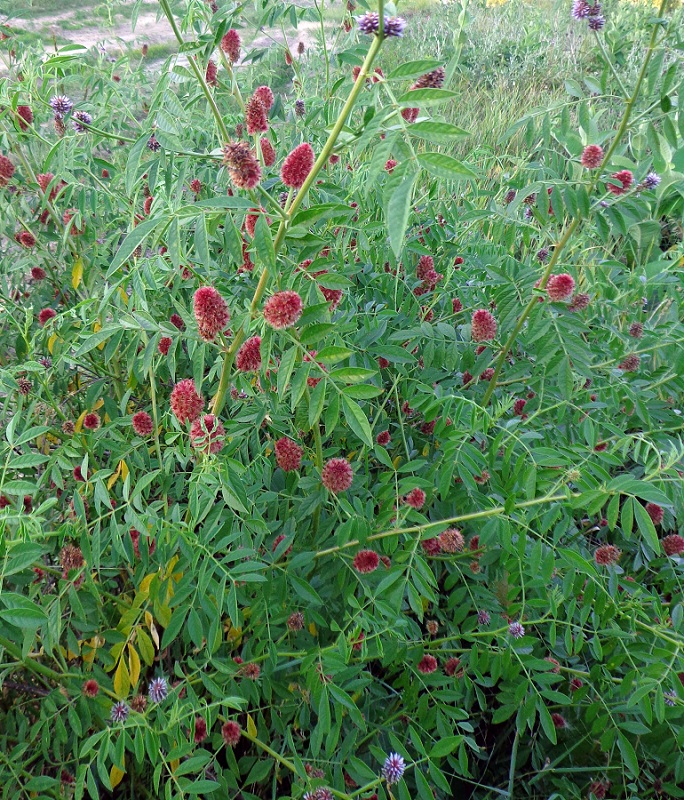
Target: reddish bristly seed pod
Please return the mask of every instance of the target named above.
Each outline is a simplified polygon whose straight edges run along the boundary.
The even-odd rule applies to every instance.
[[[390,443],[391,438],[389,430],[379,432],[376,438],[376,442],[380,445],[385,446]]]
[[[7,185],[15,173],[15,166],[9,158],[3,154],[0,154],[0,187]]]
[[[640,364],[640,357],[635,354],[630,354],[618,365],[620,370],[624,372],[634,372],[638,371]]]
[[[621,555],[621,551],[614,545],[602,545],[596,549],[594,556],[596,564],[600,566],[609,566],[617,563]]]
[[[473,341],[490,341],[495,338],[497,331],[497,324],[493,315],[487,309],[478,309],[473,313],[471,321],[471,337]]]
[[[677,534],[671,534],[661,539],[664,552],[669,557],[681,555],[684,553],[684,537]]]
[[[417,119],[420,112],[420,108],[405,108],[401,110],[401,115],[404,120],[410,124],[414,123]]]
[[[331,492],[337,494],[347,490],[351,487],[353,479],[353,471],[348,461],[344,458],[334,458],[327,461],[322,470],[321,479],[323,486]]]
[[[147,216],[149,216],[153,202],[154,198],[150,196],[145,199],[143,206],[143,213]]]
[[[195,450],[206,455],[219,453],[222,449],[224,445],[225,429],[222,423],[212,414],[207,414],[196,419],[192,422],[190,433],[190,438],[191,444]]]
[[[643,330],[644,330],[642,322],[635,322],[630,325],[629,331],[629,335],[634,338],[641,338],[643,335]]]
[[[438,538],[441,550],[448,553],[454,553],[463,551],[465,544],[464,538],[460,530],[453,528],[446,530],[439,534]]]
[[[584,148],[580,159],[582,166],[588,169],[596,169],[600,167],[603,161],[604,155],[603,149],[598,145],[589,145]]]
[[[172,344],[172,339],[169,337],[161,337],[158,344],[158,350],[160,354],[165,356],[168,355],[169,350]]]
[[[546,286],[546,291],[548,296],[551,301],[556,302],[569,301],[573,294],[575,287],[575,282],[572,276],[566,273],[553,275],[549,279]]]
[[[16,110],[17,116],[17,124],[22,131],[26,131],[30,125],[32,125],[34,118],[32,110],[29,105],[18,105]]]
[[[622,170],[615,173],[611,176],[619,184],[607,183],[606,187],[608,191],[617,196],[625,194],[633,184],[633,175],[631,171],[627,170]]]
[[[189,186],[190,190],[196,195],[200,193],[202,189],[202,184],[200,180],[195,178],[195,179],[191,180]]]
[[[390,362],[385,358],[381,356],[380,355],[377,359],[377,363],[379,368],[382,369],[386,369],[390,366]]]
[[[228,721],[221,727],[221,734],[224,741],[227,746],[234,747],[237,745],[241,737],[241,729],[238,723],[232,721]]]
[[[43,308],[39,313],[38,318],[40,326],[45,326],[48,321],[56,317],[56,312],[51,308]]]
[[[207,724],[203,717],[197,716],[196,715],[195,719],[193,739],[195,744],[201,744],[206,738],[208,734]]]
[[[285,472],[295,471],[300,470],[303,453],[303,449],[295,442],[287,437],[282,437],[275,442],[275,455],[278,466]]]
[[[375,551],[369,550],[361,550],[355,555],[353,562],[353,566],[356,571],[362,574],[370,573],[376,570],[379,564],[379,556]]]
[[[309,143],[302,143],[297,147],[286,157],[281,170],[281,178],[286,187],[298,189],[301,188],[310,172],[313,166],[315,158],[314,151]]]
[[[266,167],[270,167],[274,165],[276,160],[276,153],[274,148],[269,139],[265,137],[260,139],[260,144],[261,152],[264,164]]]
[[[221,40],[220,47],[226,54],[230,63],[235,63],[239,60],[241,45],[241,38],[236,29],[229,29]]]
[[[185,379],[177,383],[171,393],[170,402],[171,409],[178,421],[182,424],[188,421],[195,421],[200,415],[204,406],[204,400],[198,393],[193,379]]]
[[[206,83],[210,86],[217,86],[218,84],[217,76],[218,72],[216,63],[212,60],[209,60],[208,64],[206,69],[205,76]]]
[[[268,325],[275,329],[284,329],[293,326],[298,321],[302,314],[303,310],[303,303],[299,294],[295,291],[287,290],[275,294],[267,300],[264,306],[263,313],[264,318]]]
[[[421,509],[426,500],[426,494],[421,488],[415,488],[406,495],[404,499],[404,503],[415,509]]]
[[[385,165],[385,170],[391,175],[398,162],[396,160],[392,159],[388,159]]]
[[[22,230],[15,235],[15,241],[23,247],[27,249],[32,249],[36,244],[36,238],[30,231]]]
[[[89,679],[84,682],[82,689],[83,694],[87,697],[93,698],[97,696],[99,692],[99,686],[97,681],[93,679]]]
[[[456,674],[459,669],[460,665],[460,659],[456,657],[450,657],[446,662],[444,666],[444,671],[447,676],[452,677]]]
[[[238,142],[227,143],[223,149],[224,161],[232,181],[237,188],[250,190],[256,187],[261,179],[261,168],[255,153],[246,142]]]
[[[82,221],[81,227],[77,227],[75,221],[73,224],[71,221],[77,213],[75,209],[68,209],[64,211],[62,221],[70,234],[75,236],[82,235],[85,231],[85,223]]]
[[[302,612],[293,612],[288,618],[287,623],[286,623],[289,630],[294,632],[302,629],[305,621]]]
[[[150,435],[154,428],[153,421],[150,415],[144,411],[139,411],[133,415],[131,422],[135,433],[142,437],[146,437]]]
[[[247,102],[245,108],[245,122],[248,135],[253,136],[253,135],[267,132],[269,128],[266,109],[260,98],[254,95]]]
[[[83,422],[83,427],[88,430],[95,430],[99,428],[101,424],[101,420],[99,416],[96,412],[90,412],[85,415]]]
[[[462,301],[458,298],[453,298],[452,301],[452,314],[460,313],[463,309]]]
[[[427,654],[420,660],[417,666],[417,670],[422,674],[429,674],[433,673],[437,670],[438,666],[437,660],[434,656]]]
[[[193,300],[193,309],[198,327],[198,331],[202,339],[208,342],[213,341],[219,333],[224,331],[230,319],[230,314],[226,302],[217,290],[210,286],[201,287],[195,292]]]
[[[240,348],[236,357],[236,368],[242,372],[255,372],[259,370],[262,364],[260,347],[261,343],[261,336],[255,336],[246,340]]]
[[[260,85],[254,92],[254,96],[260,100],[267,113],[272,108],[275,98],[272,90],[267,85]]]
[[[170,317],[169,321],[180,331],[185,330],[185,323],[178,313],[173,313]]]
[[[654,525],[659,525],[662,523],[664,516],[664,511],[662,507],[655,503],[651,502],[646,504],[645,509],[652,521]]]

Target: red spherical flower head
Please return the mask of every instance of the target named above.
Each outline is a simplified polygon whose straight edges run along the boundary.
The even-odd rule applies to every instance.
[[[662,523],[664,516],[664,511],[662,507],[654,503],[650,502],[646,504],[645,509],[652,521],[654,525],[659,525]]]
[[[38,281],[46,279],[47,274],[43,268],[35,266],[31,268],[31,275],[32,279]]]
[[[423,674],[430,674],[436,671],[438,667],[438,663],[436,658],[434,656],[427,654],[421,659],[417,666],[417,670]]]
[[[547,282],[546,289],[549,299],[554,302],[566,301],[571,299],[575,286],[575,282],[572,276],[566,273],[556,275],[552,275]]]
[[[463,306],[461,301],[459,298],[455,298],[453,299],[452,300],[452,312],[455,314],[460,312],[463,310]]]
[[[421,546],[425,554],[429,556],[438,556],[441,552],[441,546],[439,538],[435,537],[432,537],[421,541]]]
[[[34,235],[28,231],[23,230],[19,232],[15,235],[15,239],[17,243],[26,248],[30,249],[34,247],[36,243],[36,239]]]
[[[487,309],[479,309],[473,313],[471,321],[471,339],[474,341],[490,341],[495,338],[497,331],[497,323],[493,315]]]
[[[390,366],[390,362],[385,358],[381,356],[380,355],[377,359],[377,363],[379,368],[381,369],[385,369],[389,367]]]
[[[264,137],[260,139],[260,144],[261,152],[264,164],[267,167],[271,167],[275,163],[276,157],[276,153],[274,148],[269,139]]]
[[[232,142],[225,145],[223,149],[224,157],[223,161],[227,168],[232,182],[237,188],[252,189],[258,185],[261,179],[261,168],[254,152],[246,142]]]
[[[0,187],[5,186],[13,176],[15,171],[15,167],[11,160],[4,155],[0,153]]]
[[[552,713],[551,717],[553,724],[556,729],[568,729],[569,725],[566,719],[559,713]]]
[[[313,149],[309,143],[303,143],[297,147],[286,157],[281,170],[281,178],[285,186],[298,189],[303,185],[313,166],[315,158]]]
[[[383,446],[389,444],[391,439],[390,435],[389,430],[384,430],[386,431],[382,431],[377,435],[376,440],[377,443]]]
[[[513,406],[513,411],[515,415],[520,416],[524,413],[524,409],[526,405],[527,401],[524,399],[516,399]]]
[[[49,185],[53,180],[55,176],[51,173],[43,173],[36,176],[36,180],[43,194],[47,193]],[[51,203],[66,185],[62,180],[58,184],[51,189],[48,198]]]
[[[392,159],[388,159],[385,165],[385,170],[391,175],[398,162],[396,160]]]
[[[204,400],[198,393],[193,379],[184,379],[174,386],[170,399],[170,403],[172,411],[181,424],[187,421],[195,421],[200,415],[204,406]]]
[[[261,343],[261,337],[254,336],[244,342],[237,353],[236,360],[236,367],[239,371],[244,372],[258,371],[262,364],[260,347]]]
[[[681,555],[684,551],[684,537],[677,534],[671,534],[662,539],[662,543],[663,549],[667,556]]]
[[[77,213],[75,209],[68,209],[64,211],[62,220],[64,225],[68,230],[70,234],[75,236],[82,235],[85,231],[85,224],[83,220],[80,228],[76,226],[76,223],[71,223],[71,221]]]
[[[421,488],[416,488],[409,492],[404,499],[404,503],[415,509],[420,509],[424,505],[426,498],[426,494]]]
[[[602,566],[609,566],[617,563],[621,555],[621,551],[614,545],[601,545],[595,552],[595,564]]]
[[[621,370],[625,372],[636,372],[639,368],[640,364],[640,360],[639,356],[635,354],[628,355],[618,366]]]
[[[303,308],[303,303],[299,294],[295,291],[287,290],[275,294],[267,300],[264,306],[263,313],[265,321],[274,329],[284,329],[292,326],[298,321],[302,314]]]
[[[352,484],[353,476],[353,469],[345,458],[332,458],[324,466],[322,470],[321,479],[324,487],[335,494],[348,490]]]
[[[92,679],[89,679],[84,682],[82,689],[84,695],[92,698],[96,697],[99,691],[99,686],[96,680]]]
[[[459,669],[460,665],[460,659],[454,657],[450,657],[447,661],[444,666],[444,671],[447,676],[453,677]]]
[[[222,449],[224,445],[225,429],[222,423],[212,414],[207,414],[194,420],[191,426],[190,435],[190,440],[193,447],[200,452],[206,455],[219,453]]]
[[[402,118],[407,122],[411,124],[416,121],[420,112],[420,108],[404,108],[401,112]]]
[[[263,85],[258,87],[254,92],[254,96],[260,100],[267,112],[270,110],[274,102],[274,95],[270,87]]]
[[[177,313],[171,314],[170,321],[178,330],[182,331],[185,330],[185,324],[182,318]]]
[[[150,436],[154,428],[153,421],[150,415],[144,411],[139,411],[132,416],[132,426],[136,434],[142,437]]]
[[[285,472],[296,471],[300,469],[303,453],[303,449],[295,442],[287,437],[282,437],[275,442],[275,451],[276,461],[279,467]]]
[[[379,564],[379,557],[377,553],[371,550],[361,550],[356,555],[353,561],[353,566],[356,571],[362,574],[370,573],[376,570]]]
[[[222,726],[221,733],[223,739],[226,745],[234,748],[238,743],[241,737],[241,729],[238,723],[232,721],[228,721]]]
[[[32,110],[29,105],[19,105],[17,108],[17,122],[21,130],[24,131],[28,129],[28,126],[32,124],[34,118]]]
[[[239,33],[234,29],[229,29],[221,40],[220,47],[226,54],[231,63],[238,61],[240,55],[241,41]]]
[[[201,192],[202,188],[202,182],[198,179],[194,179],[190,181],[189,187],[192,192],[197,195]]]
[[[608,191],[615,195],[621,195],[627,192],[633,183],[633,175],[631,171],[627,170],[623,170],[611,175],[612,178],[619,182],[619,185],[608,183],[606,187]]]
[[[205,720],[199,716],[195,716],[194,735],[194,740],[195,744],[200,744],[206,739],[208,731],[207,730],[207,724]]]
[[[169,337],[161,337],[161,338],[158,344],[158,349],[160,353],[165,356],[169,354],[168,353],[172,343],[172,339]]]
[[[85,415],[83,422],[83,427],[89,430],[95,430],[99,428],[101,424],[100,416],[95,412],[90,412]]]
[[[630,325],[629,331],[629,335],[635,338],[641,338],[643,335],[643,324],[640,322],[635,322]]]
[[[588,169],[596,169],[600,167],[603,161],[604,155],[603,149],[598,145],[587,145],[584,149],[581,155],[581,159],[580,159],[582,166]]]
[[[215,288],[210,286],[200,287],[195,293],[193,300],[193,309],[201,338],[208,342],[213,341],[218,333],[222,332],[226,327],[230,319],[230,314],[226,302]]]
[[[213,60],[209,60],[206,70],[205,75],[205,80],[209,86],[218,86],[217,75],[217,65]]]
[[[248,136],[267,132],[269,128],[266,109],[260,98],[254,95],[247,102],[245,108],[245,119]]]
[[[261,670],[260,666],[256,663],[249,663],[243,667],[241,671],[243,675],[251,680],[256,680],[260,677]]]
[[[452,528],[453,529],[448,529],[439,534],[438,538],[441,550],[448,553],[461,552],[464,548],[465,543],[463,535],[458,529]]]
[[[39,313],[38,319],[41,326],[45,326],[48,321],[56,316],[56,312],[51,308],[44,308]]]

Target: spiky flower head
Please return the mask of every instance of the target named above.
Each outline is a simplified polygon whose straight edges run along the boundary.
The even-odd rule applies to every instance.
[[[376,12],[369,12],[356,18],[358,26],[360,32],[369,35],[373,35],[379,33],[379,14]]]
[[[281,169],[281,178],[286,187],[300,189],[301,188],[312,169],[315,158],[314,152],[310,144],[306,142],[296,147],[286,158]]]
[[[240,56],[241,38],[236,29],[229,29],[221,40],[220,47],[226,54],[231,63],[237,62]]]
[[[513,638],[517,639],[524,638],[525,632],[523,625],[519,621],[515,621],[510,623],[508,628],[509,634]]]
[[[161,703],[168,695],[168,685],[166,679],[162,675],[151,680],[148,687],[148,693],[151,703]]]
[[[646,503],[645,509],[647,513],[651,519],[654,525],[659,525],[662,523],[664,516],[664,509],[659,505],[652,502]]]
[[[402,37],[406,26],[406,20],[401,17],[390,17],[384,19],[384,37]]]
[[[601,30],[605,27],[605,17],[600,14],[593,14],[589,16],[587,22],[588,28],[593,31],[597,32]]]
[[[295,291],[287,290],[275,294],[267,300],[264,306],[263,313],[265,321],[274,329],[284,329],[292,326],[298,321],[302,314],[303,310],[303,303],[299,294]]]
[[[640,357],[635,354],[629,354],[618,366],[619,369],[625,372],[634,372],[638,371],[640,364]]]
[[[597,565],[604,566],[609,566],[617,563],[621,555],[621,551],[614,545],[602,545],[596,549],[594,556],[595,562]]]
[[[442,551],[450,553],[462,552],[465,543],[462,533],[457,528],[450,528],[439,534],[438,538],[440,545]]]
[[[497,323],[493,315],[487,309],[478,309],[473,313],[471,321],[471,339],[474,341],[490,341],[495,338],[497,331]]]
[[[193,303],[193,309],[201,338],[208,342],[213,341],[219,332],[224,331],[230,319],[230,314],[226,302],[218,291],[213,286],[200,287],[194,294]]]
[[[299,117],[303,117],[306,112],[305,104],[303,100],[297,99],[294,106],[295,111],[295,115]]]
[[[266,167],[271,167],[275,163],[276,157],[276,153],[274,148],[269,139],[264,137],[260,139],[260,145],[263,162]]]
[[[570,300],[573,294],[575,286],[575,282],[572,276],[564,272],[563,274],[553,275],[548,280],[546,287],[547,294],[550,300],[554,302],[558,302]]]
[[[601,166],[604,156],[603,148],[598,145],[592,144],[585,147],[581,155],[580,161],[583,166],[588,169],[596,169]]]
[[[267,113],[270,110],[275,100],[274,94],[270,87],[266,85],[260,85],[254,92],[254,96],[258,98],[262,103]]]
[[[87,126],[92,125],[92,117],[87,111],[76,111],[72,118],[72,124],[74,129],[77,133],[82,134],[87,132]]]
[[[282,437],[275,442],[275,450],[276,462],[281,469],[286,472],[299,470],[303,454],[303,449],[295,442],[287,437]]]
[[[67,96],[61,95],[54,96],[50,99],[49,104],[53,111],[56,117],[60,119],[70,113],[73,108],[73,102]]]
[[[260,98],[255,93],[247,102],[245,108],[245,118],[247,133],[251,136],[258,134],[267,132],[269,128],[267,116],[267,110]]]
[[[444,67],[440,67],[419,77],[417,81],[411,86],[411,90],[414,90],[428,88],[440,88],[443,86],[445,79],[445,71]]]
[[[662,544],[665,554],[669,557],[676,555],[682,555],[684,552],[684,537],[677,534],[670,534],[662,539]]]
[[[146,142],[146,146],[150,151],[154,152],[158,152],[161,148],[161,144],[157,139],[154,133],[153,133]]]
[[[113,705],[111,712],[111,718],[114,723],[124,723],[129,716],[130,710],[127,704],[122,701],[120,701]]]
[[[643,189],[652,189],[658,186],[661,182],[661,178],[656,172],[651,171],[647,175],[642,182]]]
[[[234,748],[238,743],[241,737],[241,729],[238,723],[233,721],[228,721],[222,726],[221,733],[222,737],[226,745]]]
[[[578,293],[573,296],[568,306],[568,310],[574,313],[584,310],[590,305],[590,296],[585,293]]]
[[[321,479],[323,486],[330,491],[335,494],[345,491],[350,488],[353,480],[353,470],[346,458],[333,458],[326,462],[322,470]]]
[[[546,263],[549,259],[549,250],[547,247],[543,247],[536,253],[536,257],[538,261],[542,264]]]
[[[382,768],[382,776],[388,784],[395,784],[401,779],[405,771],[405,761],[398,753],[390,753],[387,757]]]
[[[356,555],[353,561],[353,566],[356,571],[362,574],[366,574],[374,571],[379,566],[379,556],[375,551],[369,550],[361,550]]]
[[[133,415],[131,422],[132,422],[132,426],[136,434],[142,437],[150,436],[154,428],[153,421],[149,414],[144,411],[139,411]]]
[[[489,613],[485,610],[479,610],[477,616],[477,620],[479,625],[484,626],[488,626],[491,621],[491,617]]]
[[[627,192],[632,185],[633,181],[633,173],[628,170],[622,170],[613,174],[611,177],[620,183],[619,184],[607,183],[606,186],[607,190],[613,194],[618,196]]]
[[[6,185],[13,176],[15,172],[15,167],[11,160],[6,156],[0,153],[0,187]]]
[[[641,338],[643,334],[643,330],[644,330],[642,322],[635,322],[630,325],[629,331],[629,335],[635,338]]]
[[[188,421],[193,421],[197,419],[201,413],[204,406],[204,400],[198,393],[193,379],[185,379],[177,383],[172,391],[170,399],[170,403],[172,411],[181,424]]]
[[[417,666],[417,670],[423,674],[430,674],[436,671],[438,667],[438,663],[436,658],[432,655],[426,653],[420,661]]]
[[[573,0],[573,3],[571,11],[571,16],[578,21],[588,18],[590,11],[590,6],[587,0]]]
[[[230,142],[223,147],[224,157],[223,161],[227,168],[233,184],[238,188],[253,189],[258,185],[261,179],[261,168],[254,152],[246,142]]]
[[[254,336],[244,342],[237,353],[236,360],[236,367],[239,371],[244,372],[258,371],[262,364],[260,347],[261,343],[261,337]]]
[[[212,414],[206,414],[195,419],[191,425],[190,436],[190,440],[193,447],[200,452],[206,455],[219,453],[222,449],[224,445],[225,429],[222,423]]]

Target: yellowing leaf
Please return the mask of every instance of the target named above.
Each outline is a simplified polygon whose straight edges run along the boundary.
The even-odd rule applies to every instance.
[[[72,287],[77,290],[82,280],[84,269],[84,264],[82,258],[78,257],[74,264],[72,268]]]
[[[134,689],[136,688],[139,680],[141,668],[141,663],[140,658],[135,648],[134,648],[130,642],[128,646],[129,656],[129,671],[131,683]]]
[[[57,333],[53,333],[49,338],[47,347],[50,354],[53,354],[53,351],[54,345],[58,339]]]
[[[109,479],[107,483],[107,489],[110,491],[118,479],[121,473],[121,466],[124,461],[120,461],[115,472],[113,474]]]
[[[122,780],[125,774],[125,772],[119,769],[117,766],[113,765],[110,770],[110,774],[109,775],[112,788],[115,788]]]
[[[139,586],[139,592],[148,597],[151,583],[157,573],[155,572],[144,577]],[[149,612],[146,613],[149,614]]]
[[[247,732],[250,737],[257,737],[257,728],[251,715],[249,713],[247,716]]]
[[[113,683],[114,692],[119,699],[124,699],[128,695],[130,688],[130,677],[123,656],[120,660],[114,676]]]
[[[429,454],[430,447],[427,443],[423,449],[422,454],[426,458]]]
[[[123,288],[124,287],[118,287],[118,292],[121,298],[123,303],[126,305],[128,304],[128,296]]]
[[[311,622],[308,627],[309,633],[313,636],[317,636],[317,628],[315,624],[316,623]]]
[[[402,456],[396,456],[392,463],[395,470],[397,469],[402,460]]]

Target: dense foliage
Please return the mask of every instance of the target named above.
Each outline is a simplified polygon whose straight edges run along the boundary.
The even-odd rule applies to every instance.
[[[324,9],[260,0],[249,10],[221,0],[158,0],[182,51],[157,72],[132,50],[114,59],[70,45],[42,57],[4,28],[2,49],[9,71],[0,81],[0,376],[4,435],[0,479],[0,776],[4,797],[402,798],[655,798],[684,796],[684,588],[682,234],[684,200],[683,19],[680,7],[562,2],[563,39],[584,55],[565,83],[565,99],[550,109],[526,109],[493,154],[468,138],[468,119],[453,120],[477,52],[467,0],[443,10],[448,28],[438,49],[415,53],[410,27],[388,3],[374,13],[349,2],[331,39]],[[321,20],[319,47],[250,49],[247,19],[256,27]]]

